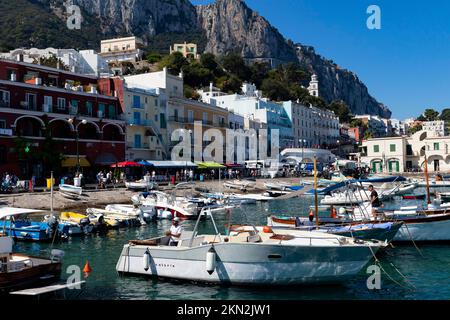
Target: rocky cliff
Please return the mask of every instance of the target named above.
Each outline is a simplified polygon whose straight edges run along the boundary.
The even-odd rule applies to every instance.
[[[244,57],[252,59],[269,59],[273,62],[298,62],[306,67],[311,73],[315,73],[319,76],[321,97],[330,102],[334,100],[344,100],[354,114],[369,114],[390,117],[391,113],[387,107],[377,101],[369,93],[367,88],[354,73],[340,68],[332,62],[316,54],[312,47],[304,46],[285,39],[268,21],[253,11],[241,0],[217,0],[213,4],[202,6],[197,6],[197,17],[199,25],[205,30],[208,39],[206,50],[216,54],[221,54],[231,51],[240,52]]]

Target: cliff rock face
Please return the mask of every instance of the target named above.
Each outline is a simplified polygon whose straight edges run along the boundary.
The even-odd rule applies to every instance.
[[[247,58],[268,58],[278,62],[298,62],[306,67],[311,73],[315,73],[319,76],[320,96],[329,102],[336,100],[344,100],[353,114],[366,114],[379,115],[383,117],[390,117],[390,110],[370,95],[367,88],[358,78],[355,74],[347,70],[340,69],[338,66],[316,54],[313,48],[294,43],[284,38],[268,21],[246,6],[242,0],[217,0],[213,4],[202,6],[197,6],[197,18],[199,24],[207,34],[208,42],[206,50],[216,54],[221,54],[231,51],[237,51]]]
[[[158,34],[166,32],[178,32],[182,33],[197,28],[195,7],[187,0],[72,0],[71,3],[78,5],[87,13],[99,19],[101,23],[99,27],[102,34],[109,35],[136,35],[141,37],[145,41]],[[53,8],[62,7],[65,1],[59,0],[39,0],[43,2],[49,1]]]
[[[244,58],[275,58],[287,61],[295,60],[295,52],[280,33],[265,19],[247,7],[243,1],[237,0],[217,0],[216,3],[204,6],[197,6],[197,18],[200,26],[206,33],[208,41],[206,51],[220,55],[231,51],[240,52]]]
[[[300,63],[308,68],[309,71],[318,75],[320,96],[327,101],[342,100],[348,105],[352,113],[358,115],[365,114],[378,115],[385,118],[390,118],[392,113],[389,109],[370,95],[366,86],[359,79],[356,74],[348,70],[343,69],[331,61],[327,60],[315,53],[314,48],[297,44],[297,56]]]

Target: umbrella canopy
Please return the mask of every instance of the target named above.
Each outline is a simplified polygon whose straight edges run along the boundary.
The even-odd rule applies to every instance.
[[[130,161],[124,161],[126,162],[121,162],[111,165],[112,168],[117,168],[134,167],[142,167],[143,165],[139,163]]]
[[[140,164],[144,166],[149,166],[149,167],[154,165],[148,162],[149,161],[141,160],[143,161],[139,161],[138,164]]]

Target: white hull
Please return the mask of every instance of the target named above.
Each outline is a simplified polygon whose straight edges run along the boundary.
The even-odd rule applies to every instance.
[[[450,241],[450,219],[443,221],[426,222],[418,223],[412,223],[404,224],[400,229],[396,235],[393,240],[396,241],[411,241],[411,239],[415,241]]]
[[[158,186],[156,184],[152,182],[139,181],[137,182],[125,182],[125,185],[127,189],[134,190],[153,190],[153,189]]]
[[[230,245],[218,245],[214,246],[219,258],[212,274],[208,273],[206,269],[206,255],[210,245],[189,249],[177,248],[173,250],[168,250],[141,246],[135,247],[126,244],[116,267],[118,272],[191,281],[223,284],[246,285],[288,285],[322,283],[336,283],[348,280],[358,274],[371,258],[372,254],[368,247],[354,248],[299,247],[293,247],[281,245],[267,245],[249,244],[245,246],[236,245],[230,248]],[[143,255],[148,248],[150,254],[149,269],[145,270]],[[374,247],[372,251],[377,252],[378,247]],[[274,255],[280,258],[269,258]]]
[[[432,188],[446,187],[450,187],[450,181],[435,181],[433,182],[429,182],[429,187]],[[419,187],[425,187],[427,186],[426,181],[420,181],[418,184]]]
[[[153,270],[145,271],[142,266],[142,257],[133,257],[130,259],[120,259],[118,265],[118,272],[122,272],[167,278],[198,282],[233,284],[238,285],[288,285],[326,282],[327,283],[334,283],[348,280],[362,269],[367,262],[366,260],[337,263],[313,263],[309,262],[287,263],[278,263],[275,268],[273,263],[254,263],[250,264],[242,263],[218,263],[217,270],[221,270],[221,275],[217,271],[212,275],[208,274],[205,269],[205,261],[185,261],[170,259],[154,259],[154,266],[168,266],[166,267],[157,267]],[[124,263],[126,268],[121,269],[120,265]],[[319,270],[313,274],[311,270]]]
[[[60,192],[68,195],[72,195],[81,196],[82,194],[82,188],[69,185],[60,185],[59,188]]]

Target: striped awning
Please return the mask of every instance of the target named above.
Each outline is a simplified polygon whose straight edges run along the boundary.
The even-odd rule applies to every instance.
[[[225,166],[215,162],[196,162],[198,169],[219,169],[226,168]]]

